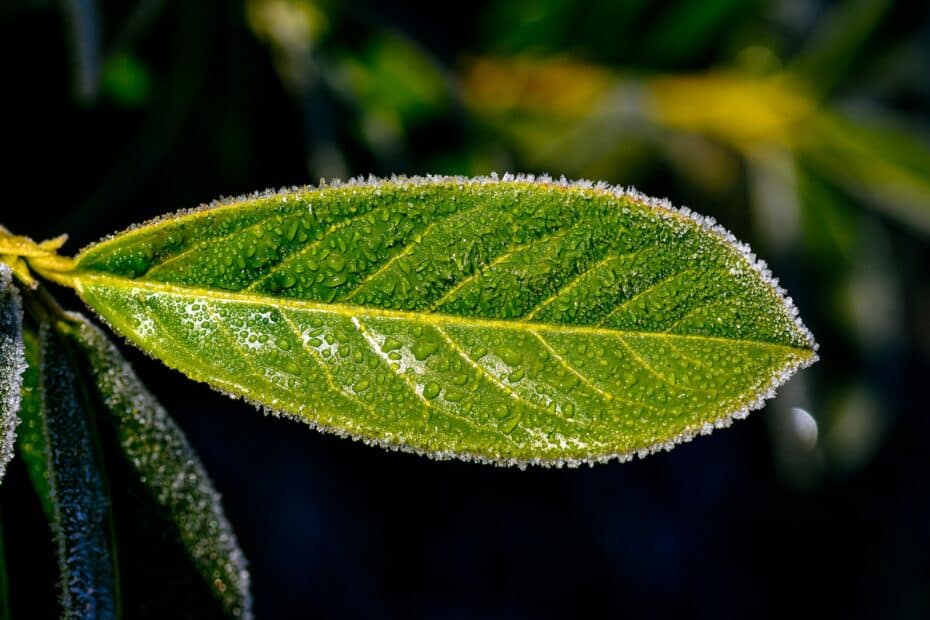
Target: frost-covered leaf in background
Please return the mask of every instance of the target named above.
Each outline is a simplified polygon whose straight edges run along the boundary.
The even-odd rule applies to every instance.
[[[25,359],[22,326],[22,311],[20,297],[12,279],[12,271],[6,263],[0,263],[0,482],[2,482],[8,464],[13,455],[21,396],[22,376],[26,366]]]
[[[53,519],[54,513],[50,498],[48,456],[45,432],[45,423],[42,417],[42,399],[40,383],[40,357],[38,336],[31,331],[24,331],[24,337],[27,366],[23,374],[22,396],[19,413],[20,422],[16,441],[19,454],[25,465],[38,499],[50,523]]]
[[[57,540],[59,568],[61,572],[61,600],[64,618],[113,618],[116,610],[114,576],[107,531],[109,503],[95,453],[91,422],[81,400],[78,381],[61,338],[50,325],[44,324],[40,331],[42,409],[48,453],[49,482],[53,512],[53,527]]]
[[[120,447],[142,482],[152,493],[157,502],[166,508],[177,527],[181,540],[208,586],[221,601],[226,612],[237,618],[251,618],[251,597],[245,560],[220,503],[220,499],[201,463],[181,430],[143,385],[117,349],[98,328],[81,315],[73,314],[73,324],[62,324],[62,328],[78,345],[85,355],[99,394],[114,423]]]
[[[364,181],[254,195],[171,216],[128,231],[85,249],[74,261],[30,259],[30,264],[45,276],[70,286],[117,331],[168,365],[224,391],[330,431],[396,449],[503,464],[574,464],[643,455],[720,427],[758,407],[794,370],[814,362],[816,346],[792,303],[756,256],[711,220],[631,191],[599,184],[506,176],[501,178],[436,177]]]

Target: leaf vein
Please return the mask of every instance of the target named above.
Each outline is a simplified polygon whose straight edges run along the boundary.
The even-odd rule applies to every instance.
[[[409,388],[423,404],[427,410],[431,410],[435,407],[430,401],[423,396],[421,392],[417,390],[417,386],[409,380],[405,373],[397,371],[394,365],[390,364],[388,358],[380,350],[380,345],[377,341],[374,336],[361,322],[357,317],[352,317],[353,324],[360,333],[374,354],[383,360],[386,364],[398,378],[406,384]]]
[[[273,389],[280,387],[270,381],[265,374],[255,367],[248,354],[245,352],[237,338],[229,331],[222,319],[221,315],[213,305],[205,304],[210,310],[208,314],[221,337],[223,338],[244,362],[254,377],[260,380]]]
[[[679,276],[693,271],[695,269],[687,268],[680,271],[676,272],[628,298],[615,307],[602,319],[595,324],[595,327],[601,327],[606,323],[619,311],[634,301],[650,293]]]
[[[368,216],[387,208],[392,205],[385,205],[336,224],[330,227],[323,235],[320,239],[297,250],[286,257],[272,268],[265,274],[251,283],[244,291],[253,291],[259,285],[279,272],[291,262],[306,254],[309,250],[325,241],[330,234],[360,219]],[[479,208],[484,204],[464,210],[456,210],[436,219],[428,226],[424,230],[435,224],[438,224],[457,215],[466,213]]]
[[[539,340],[542,345],[567,371],[580,380],[583,384],[597,393],[603,398],[608,401],[615,400],[625,403],[656,411],[660,411],[659,409],[651,405],[637,401],[624,398],[610,392],[604,390],[592,382],[578,370],[552,347],[550,343],[544,339],[541,335],[534,331],[529,332]]]
[[[564,294],[574,289],[582,281],[585,276],[611,262],[617,260],[628,259],[658,247],[658,245],[651,245],[632,252],[619,255],[609,254],[598,261],[583,271],[574,276],[571,280],[549,297],[536,305],[527,312],[521,319],[527,321],[532,319],[536,314],[555,301]]]
[[[223,302],[291,309],[329,314],[349,318],[360,315],[383,318],[408,320],[428,325],[451,324],[466,327],[483,327],[524,331],[551,331],[567,334],[588,334],[609,337],[625,334],[662,338],[672,337],[730,344],[757,346],[811,355],[811,351],[805,347],[756,340],[694,334],[667,334],[663,332],[633,330],[592,326],[469,317],[438,313],[431,313],[319,302],[301,299],[287,299],[259,294],[215,290],[157,282],[149,282],[86,272],[77,277],[75,286],[84,291],[88,283],[112,286],[122,290],[145,291],[194,299],[211,299]]]
[[[514,246],[499,255],[485,265],[468,276],[460,280],[454,285],[435,302],[428,307],[430,312],[434,311],[441,306],[465,286],[469,283],[485,275],[496,266],[506,261],[514,255],[522,251],[532,247],[538,243],[544,243],[554,239],[560,238],[568,234],[570,229],[560,229],[549,234],[535,238],[525,243]]]
[[[431,222],[428,226],[404,247],[401,251],[392,256],[386,261],[374,272],[368,275],[362,280],[350,291],[345,295],[341,297],[340,302],[346,302],[352,299],[363,287],[371,282],[385,271],[398,260],[410,254],[421,243],[423,239],[431,230],[435,226],[436,222]]]
[[[659,379],[663,382],[669,385],[680,389],[681,387],[659,372],[655,369],[637,352],[634,349],[623,337],[618,335],[616,338],[630,354],[638,364],[642,366],[645,370]]]
[[[729,301],[729,298],[724,298],[713,301],[709,303],[700,304],[687,312],[667,327],[662,333],[671,333],[674,328],[675,328],[699,311],[705,310]]]
[[[147,312],[146,316],[151,319],[156,326],[163,339],[172,341],[182,350],[189,352],[190,347],[185,343],[175,336],[171,329],[160,319],[158,313],[152,312]],[[217,377],[211,376],[210,380],[226,385],[232,390],[238,390],[243,393],[247,393],[248,388],[244,385]],[[114,323],[122,323],[126,333],[131,333],[135,334],[137,338],[142,339],[138,331],[127,324],[123,321],[115,321],[114,318],[120,316],[117,311],[109,320]],[[152,348],[161,349],[163,353],[160,357],[165,359],[169,359],[174,356],[162,347],[155,343]],[[103,302],[102,304],[113,309],[112,305]],[[152,339],[152,342],[157,343],[159,339]],[[199,380],[205,380],[202,376]]]
[[[463,215],[479,209],[487,205],[482,203],[461,211],[456,210],[433,221],[421,232],[417,234],[415,239],[411,240],[402,250],[393,256],[374,272],[361,281],[346,295],[340,299],[341,304],[348,301],[358,293],[363,287],[371,282],[398,260],[411,253],[418,245],[422,245],[428,233],[437,225],[457,215]]]
[[[433,327],[441,337],[445,340],[452,350],[456,353],[470,366],[482,375],[493,385],[508,395],[509,397],[518,402],[542,412],[548,416],[552,416],[552,412],[538,404],[528,400],[520,395],[515,391],[501,381],[470,356],[466,350],[438,325],[434,325]],[[575,421],[564,418],[557,418],[561,421],[572,424],[578,424]]]
[[[324,360],[320,356],[319,352],[311,347],[308,347],[298,327],[285,312],[279,311],[278,313],[301,344],[301,348],[313,359],[315,363],[321,370],[327,383],[333,391],[352,401],[359,405],[376,419],[379,417],[372,407],[359,398],[357,395],[350,392],[344,387],[336,384],[335,379]]]

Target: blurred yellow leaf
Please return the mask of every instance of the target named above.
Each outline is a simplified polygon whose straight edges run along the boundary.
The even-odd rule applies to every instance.
[[[617,78],[610,70],[564,57],[541,60],[528,57],[519,57],[510,59],[479,58],[468,63],[463,74],[466,97],[475,107],[490,111],[504,111],[518,109],[561,118],[575,118],[587,116],[598,103]]]
[[[816,109],[816,103],[805,96],[799,85],[785,75],[763,78],[755,78],[727,72],[712,72],[707,74],[660,76],[647,80],[647,88],[653,105],[648,107],[648,113],[655,123],[689,132],[705,134],[730,144],[739,150],[746,151],[761,143],[788,146],[792,144],[797,126],[809,118]]]

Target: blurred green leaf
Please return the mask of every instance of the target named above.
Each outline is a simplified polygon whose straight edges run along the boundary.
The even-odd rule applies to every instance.
[[[892,4],[892,0],[849,0],[835,3],[829,10],[828,15],[822,19],[820,25],[808,39],[809,45],[790,62],[789,70],[800,77],[813,89],[822,94],[829,91],[844,79],[857,56],[862,53],[866,43],[875,30],[878,23]]]
[[[147,69],[133,54],[126,52],[120,52],[109,57],[104,67],[101,82],[101,91],[121,106],[130,107],[137,107],[144,104],[149,98],[151,90],[151,78]]]
[[[647,57],[657,64],[681,61],[718,42],[714,38],[736,14],[752,8],[757,8],[758,2],[747,0],[679,0],[671,5],[658,25],[649,31],[643,44],[643,49]]]
[[[816,258],[817,265],[826,265],[835,275],[848,269],[853,256],[856,231],[856,207],[848,197],[842,195],[830,184],[802,166],[798,171],[798,192],[802,207],[802,213],[807,252]]]
[[[17,441],[18,452],[24,463],[39,501],[50,523],[54,517],[49,478],[47,445],[45,435],[45,426],[42,416],[42,404],[39,367],[40,359],[38,336],[31,331],[26,331],[24,335],[27,366],[23,376],[23,394],[19,413],[20,419]]]
[[[818,172],[844,188],[861,202],[876,207],[925,234],[930,234],[930,146],[902,127],[854,119],[847,115],[823,113],[819,115],[804,133],[798,149],[802,158]]]
[[[439,110],[448,98],[446,80],[435,61],[430,58],[426,52],[406,39],[396,35],[384,34],[371,40],[360,55],[345,55],[341,60],[341,69],[347,90],[362,110],[383,115],[395,115],[401,123],[406,124],[420,121]]]

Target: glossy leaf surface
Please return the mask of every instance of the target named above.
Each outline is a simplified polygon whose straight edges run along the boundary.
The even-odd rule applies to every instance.
[[[76,342],[84,354],[100,397],[113,420],[119,445],[138,477],[160,505],[167,511],[176,526],[182,543],[208,586],[220,600],[226,612],[236,618],[251,618],[251,598],[245,560],[220,503],[220,499],[200,461],[181,430],[142,384],[133,370],[105,334],[84,317],[75,314],[73,323],[61,327]]]
[[[638,194],[600,185],[507,178],[471,179],[434,177],[362,182],[255,195],[172,216],[115,236],[83,251],[68,268],[47,268],[45,274],[73,287],[117,331],[170,366],[219,389],[326,429],[379,444],[444,457],[472,458],[499,463],[575,463],[644,454],[721,426],[753,409],[796,369],[815,360],[813,340],[763,264],[714,222]]]

